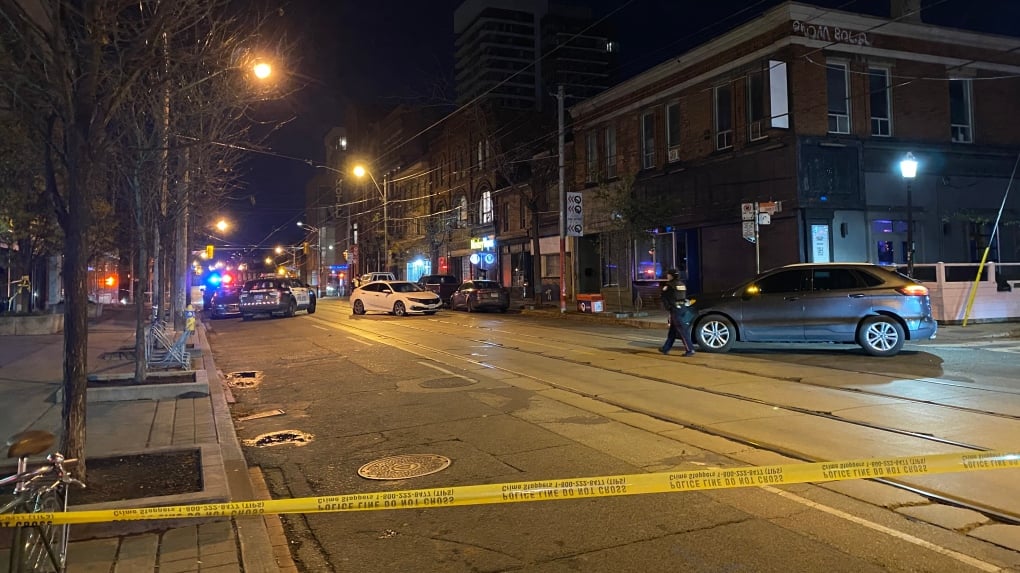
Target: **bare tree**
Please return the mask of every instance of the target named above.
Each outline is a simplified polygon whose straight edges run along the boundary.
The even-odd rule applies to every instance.
[[[173,43],[173,38],[190,38],[194,31],[229,24],[228,0],[53,0],[45,2],[26,0],[0,0],[0,84],[12,115],[24,123],[44,146],[43,169],[44,183],[65,238],[62,274],[65,291],[63,409],[64,430],[61,448],[68,456],[85,459],[87,323],[87,264],[94,241],[93,221],[110,212],[109,192],[114,159],[124,143],[124,131],[132,120],[155,128],[162,118],[154,115],[152,105],[136,105],[133,100],[141,94],[156,94],[170,79],[170,46],[182,69],[207,54],[218,53],[216,45]],[[134,165],[138,193],[150,194],[154,178],[142,176],[141,165]],[[167,150],[167,131],[157,149]],[[204,72],[224,60],[210,60]]]

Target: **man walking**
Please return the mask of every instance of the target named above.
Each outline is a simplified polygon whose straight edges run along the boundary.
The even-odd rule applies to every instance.
[[[658,351],[667,356],[679,334],[686,348],[684,356],[693,356],[695,353],[691,339],[686,326],[682,321],[680,315],[680,310],[686,303],[686,285],[679,278],[679,272],[675,269],[671,269],[666,272],[667,281],[661,286],[661,298],[664,308],[669,314],[669,330],[665,343]]]

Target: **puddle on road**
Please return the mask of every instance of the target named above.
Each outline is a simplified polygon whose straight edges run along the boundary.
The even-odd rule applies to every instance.
[[[300,446],[308,444],[313,440],[313,435],[296,430],[282,430],[262,434],[252,439],[242,440],[243,445],[251,447],[266,447],[290,444]]]
[[[232,388],[245,389],[254,387],[258,385],[262,382],[264,376],[262,371],[239,371],[229,373],[225,375],[225,380],[227,385]]]

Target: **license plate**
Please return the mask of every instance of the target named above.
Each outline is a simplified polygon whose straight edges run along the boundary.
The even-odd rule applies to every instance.
[[[489,294],[490,298],[499,298],[499,293],[491,293]]]
[[[257,301],[262,301],[263,299],[263,295],[261,294],[257,294],[254,296],[254,300]]]

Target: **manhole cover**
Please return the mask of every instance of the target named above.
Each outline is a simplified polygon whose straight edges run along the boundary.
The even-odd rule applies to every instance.
[[[366,479],[385,480],[397,480],[427,475],[441,471],[447,468],[452,463],[449,458],[434,454],[406,454],[379,459],[368,463],[359,468],[358,474]]]
[[[261,383],[264,374],[260,371],[240,371],[238,372],[232,372],[225,375],[227,385],[233,388],[251,388]]]
[[[424,381],[419,384],[421,387],[431,389],[444,389],[468,386],[474,384],[474,382],[467,379],[455,377],[450,377],[446,378],[441,378]]]
[[[299,445],[304,445],[310,442],[313,438],[311,434],[295,430],[283,430],[262,434],[253,439],[243,440],[244,445],[252,447],[265,447],[288,444]]]

